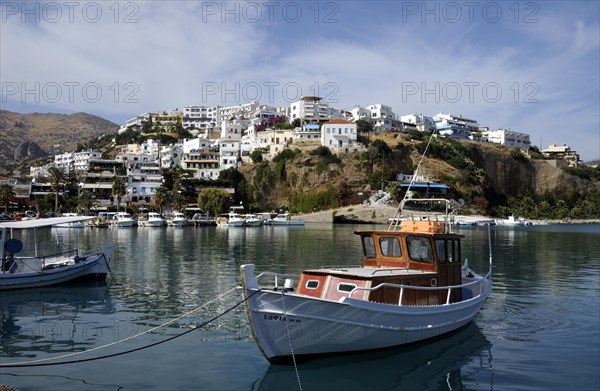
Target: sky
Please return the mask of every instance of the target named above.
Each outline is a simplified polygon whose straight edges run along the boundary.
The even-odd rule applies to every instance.
[[[273,1],[181,1],[1,1],[0,50],[1,109],[23,113],[38,112],[74,113],[84,111],[120,124],[139,113],[164,111],[189,105],[237,105],[253,100],[272,106],[287,106],[301,96],[319,96],[332,107],[344,109],[381,103],[390,106],[397,115],[451,113],[466,116],[493,130],[501,128],[529,134],[532,144],[543,149],[551,144],[568,145],[586,161],[600,158],[600,1],[591,1]]]

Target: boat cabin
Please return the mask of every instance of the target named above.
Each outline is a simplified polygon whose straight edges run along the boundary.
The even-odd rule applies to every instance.
[[[338,300],[349,295],[354,288],[367,288],[357,290],[352,294],[352,298],[397,305],[436,305],[445,304],[448,299],[448,289],[410,289],[410,286],[434,288],[448,286],[461,285],[461,251],[460,240],[462,235],[446,232],[442,222],[428,221],[403,221],[400,230],[376,230],[354,231],[360,236],[363,250],[363,267],[333,268],[316,269],[303,271],[298,284],[298,293],[329,300]],[[449,303],[461,301],[461,288],[450,290]],[[377,289],[368,290],[387,283],[396,286],[383,286]],[[398,285],[406,286],[401,289]]]

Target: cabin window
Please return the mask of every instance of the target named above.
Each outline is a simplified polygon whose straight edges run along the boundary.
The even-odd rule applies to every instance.
[[[446,241],[443,239],[437,239],[436,242],[436,247],[438,259],[439,263],[445,263],[447,259],[446,256]]]
[[[433,263],[433,253],[431,243],[426,237],[414,236],[407,236],[407,240],[409,256],[412,261],[422,262]]]
[[[363,242],[365,257],[368,258],[375,258],[376,256],[374,241],[372,237],[370,236],[367,236],[363,237]]]
[[[381,237],[379,241],[381,252],[383,256],[394,257],[402,257],[399,240],[395,237]]]
[[[308,282],[307,280],[306,287],[308,289],[317,289],[318,285],[319,285],[319,281],[317,280],[309,280]]]
[[[358,286],[355,284],[344,283],[340,283],[337,288],[338,292],[350,292]]]
[[[452,240],[448,240],[448,262],[450,263],[454,262],[455,256],[455,250],[454,241]]]

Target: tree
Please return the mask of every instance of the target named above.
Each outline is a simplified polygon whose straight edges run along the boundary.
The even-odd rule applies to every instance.
[[[48,169],[49,178],[48,178],[52,186],[55,191],[55,214],[58,210],[58,194],[60,186],[67,180],[67,176],[66,172],[64,168],[54,166]]]
[[[127,193],[127,187],[125,183],[122,179],[118,178],[117,178],[113,181],[112,190],[112,196],[117,198],[117,210],[119,210],[120,205],[122,197],[123,197],[128,194]]]
[[[9,183],[5,183],[0,185],[0,201],[5,207],[5,212],[8,212],[9,205],[11,201],[15,198],[15,193],[12,185],[8,184]]]
[[[228,208],[230,203],[230,194],[226,191],[221,189],[213,188],[208,188],[201,191],[198,196],[198,208],[208,212],[212,212],[216,216],[218,215]]]
[[[185,208],[186,204],[186,200],[184,196],[182,194],[178,193],[174,193],[173,202],[173,204],[176,210],[182,212]]]
[[[360,119],[356,121],[356,122],[358,133],[367,133],[367,134],[373,131],[373,124],[369,121],[364,119]]]
[[[94,207],[95,205],[95,200],[93,199],[93,195],[88,191],[84,191],[81,195],[79,201],[79,207],[85,210],[85,215],[89,214],[90,209]]]
[[[166,187],[162,186],[161,186],[157,188],[156,189],[154,196],[154,200],[159,209],[159,213],[162,213],[162,208],[168,203],[169,197],[169,191]]]

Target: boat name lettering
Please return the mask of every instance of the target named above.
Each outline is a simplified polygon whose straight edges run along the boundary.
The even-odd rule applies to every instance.
[[[264,314],[263,316],[264,316],[263,320],[285,321],[290,322],[300,323],[302,321],[298,319],[287,318],[286,316],[274,315],[268,315]]]

